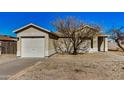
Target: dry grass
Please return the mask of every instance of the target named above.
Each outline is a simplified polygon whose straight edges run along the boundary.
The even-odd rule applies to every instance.
[[[45,80],[87,80],[92,79],[90,80],[99,79],[105,80],[108,79],[124,79],[124,60],[123,56],[121,56],[115,53],[111,53],[109,52],[107,53],[98,53],[88,54],[73,56],[75,55],[56,55],[51,57],[47,59],[43,59],[45,60],[40,63],[40,64],[36,66],[32,69],[27,72],[20,77],[16,78],[19,79],[28,79]]]

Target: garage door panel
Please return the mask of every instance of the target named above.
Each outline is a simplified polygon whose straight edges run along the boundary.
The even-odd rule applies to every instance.
[[[44,57],[44,44],[45,46],[44,42],[44,38],[22,38],[22,50],[21,54],[22,52],[22,57]]]

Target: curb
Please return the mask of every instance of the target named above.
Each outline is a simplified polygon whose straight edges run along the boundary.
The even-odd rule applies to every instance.
[[[24,74],[35,66],[39,65],[41,62],[42,61],[38,61],[37,63],[27,68],[26,68],[23,70],[8,78],[8,80],[16,80],[16,79]]]

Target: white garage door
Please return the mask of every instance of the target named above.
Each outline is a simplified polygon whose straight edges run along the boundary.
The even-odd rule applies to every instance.
[[[44,47],[45,46],[44,42],[45,44],[44,40],[46,39],[42,38],[22,38],[22,43],[21,56],[24,57],[44,57],[44,50],[45,52]]]

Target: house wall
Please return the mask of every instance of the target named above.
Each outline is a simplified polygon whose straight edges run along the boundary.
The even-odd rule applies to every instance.
[[[56,53],[55,45],[54,44],[57,40],[50,38],[49,37],[48,46],[48,55],[51,55]]]
[[[98,50],[100,51],[108,51],[108,38],[107,37],[101,37],[101,39],[98,39],[98,36],[95,37],[91,40],[89,39],[89,40],[87,40],[80,45],[80,48],[78,52],[82,53],[82,52],[89,52],[90,53],[98,52]],[[58,39],[58,43],[56,44],[61,47],[62,50],[65,50],[65,44],[64,44],[64,40],[63,39],[65,39],[66,40],[66,38],[60,38]],[[98,46],[100,46],[100,50],[98,49]],[[68,40],[68,39],[67,40]],[[63,43],[63,44],[62,44]],[[61,52],[61,51],[60,52]]]
[[[98,37],[94,37],[93,40],[93,49],[94,51],[98,51]]]
[[[98,51],[108,51],[108,38],[106,37],[98,37],[98,41],[99,39],[98,44],[99,44],[98,47]]]
[[[58,52],[60,53],[68,51],[67,50],[67,45],[66,47],[65,42],[68,43],[70,42],[68,38],[66,38],[60,37],[62,38],[57,38],[59,39],[55,41],[58,41],[55,43],[57,51]],[[72,44],[71,42],[70,44],[70,48],[71,48]]]
[[[87,52],[91,53],[92,52],[97,52],[98,51],[97,48],[97,39],[96,36],[93,40],[93,47],[91,47],[91,40],[90,39],[86,40],[80,45],[80,49],[78,51],[79,53],[83,53]],[[59,38],[57,42],[57,44],[61,49],[61,50],[65,51],[65,45],[64,40],[67,41],[69,39],[63,38]],[[60,50],[60,52],[61,52],[61,51]]]
[[[105,41],[105,51],[108,51],[108,38],[106,36]]]
[[[18,33],[17,32],[17,36],[19,39],[17,43],[17,56],[21,56],[21,47],[22,47],[21,43],[22,39],[21,41],[21,36],[44,36],[45,38],[45,56],[49,56],[48,49],[48,40],[49,38],[47,33],[40,31],[39,30],[32,27],[31,27],[27,29],[25,29],[25,30]],[[32,43],[34,43],[33,41]]]
[[[18,37],[17,46],[17,56],[21,56],[21,37]]]
[[[101,51],[108,51],[108,38],[106,37],[100,37],[100,38],[99,40],[97,36],[95,37],[91,40],[87,40],[88,44],[88,45],[87,49],[88,47],[87,52],[91,53]],[[99,47],[99,48],[98,49],[98,47]]]
[[[79,53],[83,53],[88,52],[91,50],[91,40],[89,39],[90,40],[85,40],[80,46]]]
[[[91,40],[90,41],[90,46],[88,52],[91,53],[98,52],[98,39],[99,38],[95,37]]]

